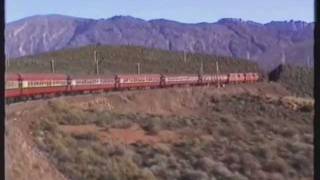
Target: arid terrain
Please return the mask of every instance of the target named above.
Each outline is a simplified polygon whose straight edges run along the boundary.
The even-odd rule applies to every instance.
[[[313,101],[309,99],[293,97],[290,92],[277,83],[267,83],[263,82],[258,84],[236,85],[231,85],[224,88],[206,87],[164,89],[70,96],[44,100],[39,100],[8,105],[6,109],[7,118],[6,123],[6,152],[7,178],[12,179],[31,179],[35,180],[50,179],[81,179],[150,180],[154,179],[207,180],[233,179],[237,180],[256,179],[266,180],[295,179],[313,179]]]

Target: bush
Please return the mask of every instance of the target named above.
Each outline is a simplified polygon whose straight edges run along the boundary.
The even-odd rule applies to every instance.
[[[288,168],[287,164],[282,158],[278,157],[278,158],[271,160],[267,161],[263,168],[265,170],[268,172],[274,173],[287,174]]]
[[[119,120],[111,124],[113,125],[110,127],[114,128],[125,129],[129,128],[133,125],[132,121],[125,119],[127,120],[122,120],[124,119],[120,120]]]
[[[154,135],[158,134],[158,133],[160,130],[161,129],[159,125],[151,121],[146,121],[146,123],[145,121],[143,125],[142,123],[142,128],[145,130],[148,135]]]
[[[207,157],[202,157],[204,158],[200,158],[195,165],[195,167],[199,168],[204,171],[207,172],[211,171],[215,165],[215,162],[211,159]]]
[[[315,109],[314,108],[313,104],[305,104],[300,107],[300,111],[305,112],[311,112]]]
[[[94,141],[98,140],[98,138],[96,134],[97,133],[91,132],[87,133],[85,133],[81,134],[73,135],[76,139],[83,140]]]
[[[233,173],[222,163],[221,162],[217,162],[217,164],[216,162],[213,168],[213,171],[216,176],[216,177],[220,177],[224,179],[230,179],[233,175]]]
[[[182,174],[181,178],[179,179],[184,180],[204,180],[208,179],[208,177],[207,173],[204,172],[199,170],[193,170],[189,169],[191,170],[185,170]]]

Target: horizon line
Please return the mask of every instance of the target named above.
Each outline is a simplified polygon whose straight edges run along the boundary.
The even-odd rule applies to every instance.
[[[211,22],[207,21],[191,22],[184,22],[176,20],[171,19],[159,18],[149,19],[145,19],[138,17],[137,17],[130,15],[115,15],[108,17],[92,18],[88,17],[84,17],[69,15],[54,13],[49,13],[47,14],[36,14],[28,16],[15,20],[8,22],[4,23],[6,24],[10,24],[13,23],[30,18],[40,16],[62,16],[66,17],[83,19],[94,20],[102,20],[100,19],[106,20],[111,19],[117,17],[128,17],[136,19],[139,19],[147,22],[151,21],[160,20],[164,20],[171,21],[184,24],[192,24],[211,23],[216,23],[222,20],[226,20],[226,19],[239,21],[242,22],[252,22],[260,24],[267,24],[273,22],[301,22],[311,24],[309,23],[313,23],[316,21],[312,21],[308,22],[303,20],[292,19],[282,20],[271,20],[267,22],[259,22],[257,21],[240,18],[230,17],[221,18]]]

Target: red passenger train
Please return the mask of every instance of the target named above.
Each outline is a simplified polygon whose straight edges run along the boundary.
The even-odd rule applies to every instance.
[[[175,75],[153,74],[142,74],[136,75],[124,74],[120,74],[113,76],[71,76],[63,74],[6,74],[5,87],[5,96],[6,100],[18,100],[21,98],[29,98],[57,95],[89,92],[102,91],[110,91],[131,89],[162,88],[180,86],[190,86],[213,85],[237,84],[238,83],[251,83],[256,82],[262,79],[261,75],[258,73],[228,73],[230,74],[211,75],[207,74],[201,75]]]

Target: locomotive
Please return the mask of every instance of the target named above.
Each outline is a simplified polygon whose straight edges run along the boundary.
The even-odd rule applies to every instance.
[[[261,75],[259,73],[252,72],[248,73],[234,73],[214,75],[208,74],[202,74],[194,75],[190,74],[182,75],[148,74],[119,74],[112,76],[72,76],[64,74],[6,74],[5,87],[5,98],[9,101],[14,101],[23,98],[30,98],[60,95],[67,94],[72,94],[88,92],[105,91],[128,90],[132,89],[161,88],[183,86],[219,85],[243,83],[251,83],[256,82],[262,79]]]

